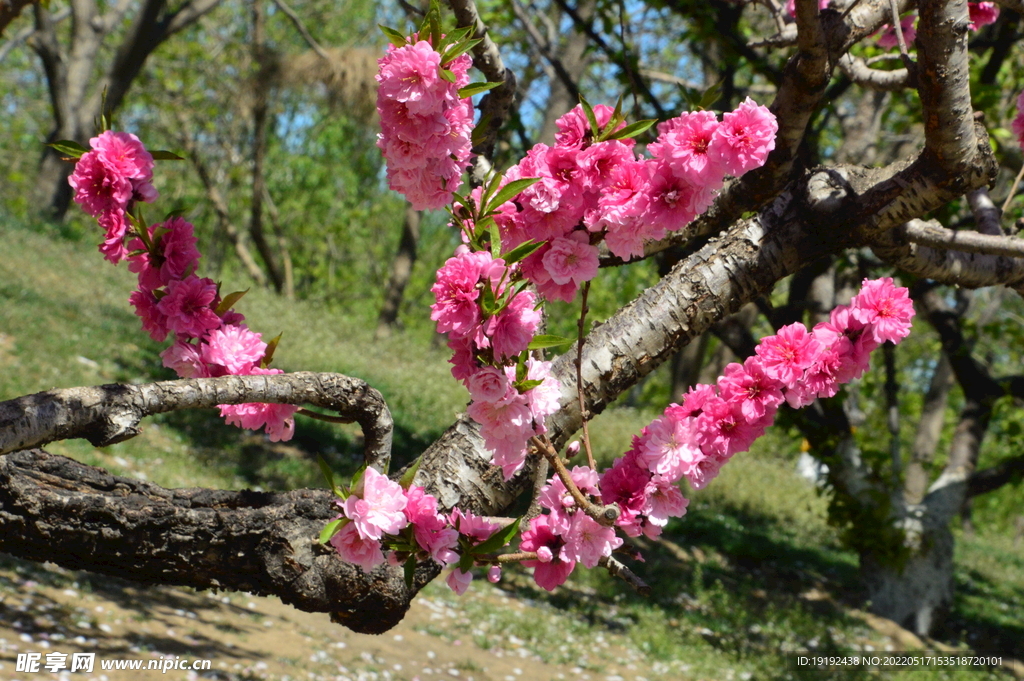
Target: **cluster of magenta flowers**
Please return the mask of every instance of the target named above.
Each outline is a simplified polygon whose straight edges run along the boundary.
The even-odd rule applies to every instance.
[[[977,31],[982,27],[994,23],[999,17],[999,8],[995,2],[990,1],[968,2],[969,18],[968,30]],[[916,27],[917,13],[912,13],[903,17],[900,21],[900,27],[903,34],[905,43],[909,46],[916,38]],[[898,38],[894,27],[886,25],[882,30],[877,40],[878,46],[886,49],[890,49],[898,45]],[[821,0],[826,4],[822,6],[827,6],[829,0]],[[795,0],[790,0],[791,4]]]
[[[114,264],[127,259],[129,270],[138,275],[138,287],[129,298],[145,329],[155,341],[163,341],[172,333],[175,342],[161,354],[164,365],[185,378],[233,375],[265,375],[283,373],[268,366],[277,342],[264,343],[260,334],[252,331],[244,324],[244,316],[230,308],[242,295],[232,294],[222,299],[216,282],[195,274],[200,258],[193,225],[179,217],[172,217],[149,227],[136,203],[153,201],[158,195],[151,183],[154,159],[134,134],[106,131],[89,141],[92,149],[81,154],[68,181],[75,190],[74,200],[98,220],[106,233],[99,250]],[[293,436],[295,407],[289,405],[252,403],[219,407],[228,423],[255,430],[264,427],[272,440],[288,440]]]
[[[466,53],[454,55],[457,49],[443,54],[435,49],[429,39],[418,39],[415,35],[399,46],[389,45],[386,55],[379,60],[377,106],[382,128],[377,144],[387,161],[387,177],[390,188],[404,194],[416,210],[442,208],[450,202],[452,194],[459,186],[470,155],[473,113],[472,100],[459,92],[469,84],[468,71],[473,61]]]

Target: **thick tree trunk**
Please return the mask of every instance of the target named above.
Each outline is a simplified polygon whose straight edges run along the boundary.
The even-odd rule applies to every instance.
[[[411,205],[406,205],[402,232],[397,252],[393,261],[392,270],[378,318],[376,333],[377,338],[389,337],[397,325],[399,312],[405,289],[410,279],[417,256],[417,248],[419,237],[420,212],[413,209]]]
[[[861,575],[867,587],[871,612],[892,620],[921,636],[927,636],[946,616],[953,604],[953,573],[954,539],[947,522],[926,531],[920,536],[921,549],[901,566],[894,566],[870,554],[861,555]]]

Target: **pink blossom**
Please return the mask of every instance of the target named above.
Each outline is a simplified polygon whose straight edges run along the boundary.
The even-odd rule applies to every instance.
[[[90,140],[90,145],[97,153],[100,160],[115,175],[132,181],[133,188],[148,184],[152,178],[153,158],[134,134],[111,131],[106,131]],[[141,188],[140,194],[151,196],[150,201],[156,198],[149,188]]]
[[[998,19],[1000,8],[993,2],[987,1],[981,2],[968,2],[970,24],[968,29],[976,31],[981,27],[993,23]]]
[[[706,403],[717,396],[717,392],[715,386],[704,384],[699,384],[690,388],[683,398],[681,405],[670,405],[666,412],[671,410],[674,414],[676,418],[695,417],[700,415]]]
[[[614,549],[622,545],[623,540],[616,536],[614,528],[603,526],[585,513],[578,512],[573,515],[570,528],[566,537],[566,544],[562,550],[563,559],[569,562],[573,561],[582,563],[586,567],[591,568],[596,567],[602,557],[610,557]]]
[[[381,544],[378,540],[368,539],[361,536],[353,523],[347,523],[330,540],[331,545],[336,549],[343,560],[360,566],[368,574],[375,566],[385,563],[385,558],[381,549]]]
[[[908,47],[913,43],[916,38],[916,31],[914,24],[917,18],[917,14],[913,13],[903,17],[900,21],[900,26],[904,36],[904,40]],[[886,25],[882,27],[882,32],[877,41],[878,46],[884,49],[890,49],[898,45],[898,38],[894,28],[890,25]]]
[[[638,451],[638,463],[644,464],[651,473],[678,480],[686,470],[702,457],[695,436],[693,419],[689,418],[679,419],[667,414],[653,421],[645,428]]]
[[[565,545],[565,540],[553,532],[549,526],[549,516],[541,515],[530,520],[529,526],[522,534],[520,550],[526,552],[536,552],[539,560],[528,560],[521,562],[525,567],[534,567],[534,578],[537,584],[548,591],[552,591],[558,586],[564,583],[575,567],[575,561],[564,559],[561,548]]]
[[[394,534],[408,525],[408,520],[404,512],[407,501],[404,492],[399,484],[392,481],[372,468],[367,467],[364,472],[361,482],[353,492],[344,502],[342,507],[345,515],[352,520],[362,538],[379,540],[384,534]]]
[[[714,112],[708,111],[689,112],[658,125],[659,135],[658,140],[647,147],[653,158],[662,160],[674,174],[691,185],[720,184],[725,171],[721,164],[720,158],[709,155],[709,151],[715,132],[720,125]]]
[[[615,460],[612,467],[605,471],[601,478],[601,499],[603,504],[617,504],[621,512],[616,524],[624,529],[629,536],[640,536],[640,527],[636,520],[647,505],[646,489],[651,476],[646,467],[638,458],[636,445],[626,455]]]
[[[620,140],[609,140],[593,144],[580,152],[577,158],[577,162],[583,172],[583,183],[590,202],[595,202],[604,188],[611,182],[614,169],[623,163],[637,161],[636,157],[630,145],[625,144]]]
[[[210,364],[222,366],[229,375],[248,375],[254,365],[258,364],[266,352],[267,344],[262,341],[260,333],[253,332],[245,325],[225,325],[211,332],[204,340],[201,346],[201,354],[204,361]]]
[[[466,380],[480,369],[480,365],[475,356],[476,348],[471,338],[465,337],[449,338],[446,345],[455,353],[449,361],[453,366],[451,370],[453,377],[457,380]]]
[[[200,355],[199,347],[182,338],[177,338],[174,343],[160,354],[164,366],[175,371],[180,378],[187,378],[205,377],[210,374]]]
[[[821,344],[809,333],[802,323],[794,323],[781,328],[776,335],[764,338],[758,345],[755,350],[768,377],[781,381],[786,386],[792,385],[801,378],[804,370],[811,366],[822,350]]]
[[[655,476],[648,484],[645,490],[645,494],[647,501],[643,511],[647,518],[648,522],[663,528],[671,517],[680,517],[685,515],[689,500],[684,497],[675,482],[660,476]]]
[[[467,386],[473,401],[496,402],[504,398],[510,387],[505,372],[495,367],[489,366],[480,369],[470,376],[467,381]]]
[[[541,505],[555,513],[561,513],[564,509],[573,508],[576,502],[568,491],[561,479],[557,475],[551,477],[545,485],[541,487],[538,497],[538,501]],[[599,477],[597,472],[585,466],[575,466],[570,473],[570,478],[582,493],[596,496],[600,493],[598,489]]]
[[[465,572],[458,568],[456,568],[451,571],[446,579],[446,583],[452,591],[461,596],[468,588],[473,578],[472,572]]]
[[[737,177],[748,171],[763,165],[770,151],[775,148],[775,136],[778,130],[778,125],[774,115],[766,107],[758,105],[748,97],[733,112],[725,113],[721,124],[715,131],[708,153],[727,173]]]
[[[117,210],[111,210],[100,213],[98,217],[98,223],[105,231],[104,241],[99,245],[99,251],[103,254],[105,259],[115,265],[128,257],[129,253],[124,244],[124,239],[127,229],[127,224],[125,220],[123,211]]]
[[[725,368],[723,376],[719,378],[717,383],[724,400],[740,404],[742,416],[751,421],[762,418],[766,413],[773,412],[782,401],[782,385],[779,381],[768,376],[759,357],[748,357],[742,365],[733,362]]]
[[[795,0],[787,0],[786,7],[786,11],[789,16],[795,17]],[[819,11],[826,8],[830,5],[830,0],[819,0]]]
[[[502,573],[501,567],[497,565],[493,565],[488,568],[487,577],[488,581],[494,584],[498,583],[500,581]]]
[[[167,287],[167,293],[158,304],[159,311],[167,316],[167,327],[178,334],[194,337],[201,337],[208,331],[218,328],[222,323],[220,318],[210,306],[217,296],[217,286],[212,280],[191,275],[183,280],[172,280]]]
[[[290,440],[294,435],[295,426],[294,415],[299,409],[294,405],[278,403],[248,403],[237,405],[219,405],[221,414],[229,425],[235,425],[239,427],[254,430],[264,427],[269,439],[273,442]],[[254,366],[248,370],[247,375],[282,375],[282,370],[270,368],[262,368]]]
[[[448,91],[447,83],[439,78],[441,55],[433,49],[429,42],[421,40],[413,44],[390,49],[386,58],[381,60],[382,64],[377,80],[380,84],[378,91],[380,97],[404,103],[412,114],[426,114],[443,108]]]
[[[455,336],[464,336],[470,333],[480,320],[480,313],[477,301],[480,296],[479,282],[486,276],[496,284],[505,263],[501,260],[494,260],[487,251],[480,252],[468,252],[449,259],[437,273],[437,281],[431,289],[435,296],[436,303],[431,306],[431,319],[438,322],[436,330],[440,333],[450,333]]]
[[[474,540],[474,543],[479,543],[485,541],[498,530],[500,526],[470,512],[454,508],[449,517],[450,524],[456,528],[460,534]]]
[[[742,415],[739,404],[728,402],[720,398],[715,398],[704,405],[703,412],[696,422],[696,438],[707,458],[728,458],[738,452],[746,451],[752,442],[759,437],[770,423],[771,417],[766,415],[765,419],[750,422]]]
[[[96,216],[105,211],[118,211],[123,212],[132,195],[132,186],[129,179],[117,173],[101,161],[99,152],[91,151],[84,154],[77,162],[74,171],[69,178],[69,184],[75,190],[74,199],[89,215]]]
[[[551,243],[551,248],[543,255],[543,262],[553,281],[558,284],[566,284],[571,281],[578,286],[594,278],[598,271],[598,249],[594,246],[590,245],[588,236],[586,232],[575,231],[568,237],[555,238]]]
[[[579,147],[586,146],[592,137],[591,127],[581,104],[577,106],[559,118],[556,122],[559,132],[555,134],[556,143],[560,146],[567,147]],[[608,124],[614,111],[613,107],[606,105],[597,105],[592,107],[599,127],[603,127]],[[633,139],[620,140],[630,147],[636,143]],[[622,123],[617,129],[621,129],[626,124]]]
[[[532,415],[526,396],[513,391],[507,398],[496,402],[489,402],[481,401],[472,403],[467,410],[468,415],[480,424],[485,441],[489,435],[501,439],[521,437],[524,431],[531,428]]]
[[[641,222],[647,226],[645,238],[655,240],[663,238],[668,231],[676,231],[684,227],[706,208],[703,204],[703,194],[698,187],[675,174],[667,164],[659,163],[654,165],[646,191],[647,195],[647,210]]]
[[[168,334],[167,316],[160,311],[157,300],[153,293],[149,291],[136,290],[129,296],[129,302],[135,309],[135,314],[140,317],[144,331],[148,332],[151,338],[158,342],[162,342]]]
[[[156,226],[157,230],[162,229],[167,230],[160,239],[160,247],[163,260],[160,266],[160,277],[165,284],[175,279],[182,278],[194,271],[198,265],[200,253],[196,247],[197,239],[194,235],[194,228],[192,224],[179,217],[174,217],[161,224]]]
[[[911,320],[916,313],[911,302],[906,287],[894,287],[892,278],[885,277],[880,279],[872,280],[865,279],[860,292],[851,300],[850,309],[854,318],[870,327],[875,339],[880,343],[889,341],[894,343],[910,334]]]
[[[495,360],[499,361],[503,358],[512,359],[527,348],[542,320],[542,313],[536,309],[536,297],[532,291],[525,290],[515,295],[504,310],[496,316],[488,320],[485,332],[489,336]]]
[[[527,380],[542,382],[526,393],[535,429],[535,434],[539,435],[546,432],[545,419],[560,408],[560,401],[561,385],[551,372],[552,362],[538,360],[531,357],[526,361],[527,371]]]

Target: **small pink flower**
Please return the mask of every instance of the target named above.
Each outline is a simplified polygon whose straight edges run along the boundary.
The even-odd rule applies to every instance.
[[[210,374],[201,358],[199,349],[193,344],[182,338],[177,338],[174,343],[160,354],[164,366],[175,371],[180,378],[187,378],[206,377]]]
[[[102,162],[97,151],[91,151],[84,154],[77,162],[74,171],[69,178],[69,184],[75,190],[74,201],[82,206],[83,210],[90,215],[97,216],[102,212],[114,210],[123,212],[132,195],[132,186],[130,180],[111,169]]]
[[[264,357],[268,345],[261,340],[261,334],[250,331],[246,325],[225,325],[211,332],[204,340],[201,346],[201,354],[204,361],[210,364],[222,366],[229,375],[249,375],[253,367]]]
[[[498,583],[500,581],[502,573],[501,567],[497,565],[491,565],[488,570],[487,577],[488,581],[494,584]]]
[[[983,26],[994,23],[998,19],[1000,8],[993,2],[987,1],[981,2],[968,2],[970,24],[968,29],[976,31]]]
[[[520,550],[526,552],[536,552],[539,560],[528,560],[521,562],[525,567],[534,567],[534,578],[537,584],[548,591],[552,591],[566,580],[575,567],[575,561],[563,559],[562,548],[565,544],[564,539],[553,532],[549,526],[549,516],[541,515],[530,520],[529,526],[522,534]]]
[[[474,540],[474,543],[479,543],[488,539],[500,526],[470,512],[465,512],[455,507],[449,517],[450,524],[456,528],[460,534]]]
[[[570,562],[580,562],[586,567],[591,568],[596,567],[602,557],[610,557],[613,550],[617,548],[623,544],[623,540],[616,536],[614,528],[603,526],[585,513],[578,512],[573,515],[571,526],[566,537],[566,545],[562,548],[563,560]]]
[[[527,348],[542,320],[542,313],[536,309],[536,297],[532,291],[524,290],[517,294],[500,314],[489,319],[484,332],[489,336],[495,359],[500,362],[502,358],[514,358]]]
[[[658,126],[659,136],[656,142],[649,145],[648,150],[654,158],[663,160],[674,174],[685,180],[691,185],[720,184],[725,171],[720,165],[720,159],[708,154],[715,132],[720,125],[714,112],[708,111],[698,111],[684,114],[678,117],[662,123]]]
[[[159,311],[166,315],[168,328],[178,334],[194,337],[201,337],[207,332],[217,328],[222,324],[221,320],[210,306],[217,296],[217,286],[212,280],[191,275],[187,279],[171,281],[167,287],[167,295],[162,298],[158,304]]]
[[[598,249],[594,246],[590,245],[588,235],[584,232],[575,231],[568,237],[561,237],[551,241],[551,248],[543,255],[543,262],[550,275],[552,280],[558,284],[566,284],[571,281],[578,286],[594,278],[598,271]]]
[[[336,549],[343,560],[360,566],[367,574],[377,566],[385,562],[385,558],[381,549],[381,544],[378,540],[367,539],[361,536],[353,523],[348,523],[330,539],[330,543]]]
[[[451,571],[446,579],[446,583],[452,591],[459,595],[464,594],[473,579],[472,572],[465,572],[458,568],[456,568]]]
[[[670,517],[681,517],[685,515],[689,500],[684,497],[674,481],[670,481],[660,476],[655,476],[648,485],[645,491],[647,503],[643,510],[649,522],[659,527],[664,527]]]
[[[775,147],[775,136],[778,130],[778,124],[774,116],[766,107],[758,105],[748,97],[733,112],[725,113],[721,125],[715,130],[713,139],[709,149],[709,156],[720,163],[725,172],[737,177],[748,171],[763,165],[768,155]]]
[[[767,413],[773,413],[783,399],[781,390],[782,385],[779,381],[768,376],[759,357],[748,357],[742,365],[735,363],[728,365],[717,383],[724,400],[741,404],[741,412],[745,418],[752,421],[761,418]]]
[[[861,291],[851,300],[850,308],[852,316],[863,324],[870,326],[875,339],[880,343],[888,341],[895,343],[910,334],[911,320],[916,314],[906,288],[894,286],[892,278],[885,277],[877,280],[864,280]]]
[[[467,386],[473,401],[496,402],[504,398],[509,388],[508,380],[504,371],[489,365],[478,370],[467,379]]]
[[[802,323],[794,323],[781,328],[776,335],[764,338],[758,345],[755,350],[768,377],[781,381],[784,385],[791,386],[802,377],[804,371],[815,361],[822,350],[822,345],[809,333]]]
[[[165,339],[168,333],[167,317],[159,309],[157,300],[151,291],[136,290],[129,296],[129,302],[135,309],[135,313],[142,321],[143,330],[147,332],[153,340],[161,342]]]
[[[404,512],[407,502],[406,496],[400,485],[392,481],[386,476],[369,467],[364,472],[361,482],[349,497],[344,501],[342,508],[344,515],[352,520],[361,537],[368,539],[379,540],[385,534],[394,534],[407,526],[409,521]]]

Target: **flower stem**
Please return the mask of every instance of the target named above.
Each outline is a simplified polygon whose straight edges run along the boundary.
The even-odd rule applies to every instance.
[[[582,379],[582,355],[585,338],[584,331],[586,315],[589,311],[587,301],[591,282],[587,281],[583,284],[581,300],[582,298],[581,312],[578,322],[578,335],[576,365],[577,391],[583,434],[583,444],[586,452],[589,468],[596,471],[596,466],[590,442],[588,424],[590,417],[590,413],[585,407]]]
[[[535,436],[530,441],[546,458],[577,504],[585,513],[603,526],[611,527],[620,515],[618,505],[599,506],[590,501],[575,484],[568,470],[549,441]]]

